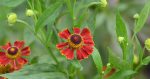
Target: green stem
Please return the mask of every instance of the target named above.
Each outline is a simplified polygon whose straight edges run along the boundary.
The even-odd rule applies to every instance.
[[[35,32],[31,27],[31,25],[30,25],[26,22],[21,20],[17,20],[17,22],[19,22],[28,26],[28,27],[35,37],[45,46],[53,60],[58,64],[59,64],[58,60],[57,59],[50,49],[45,43]]]
[[[46,46],[45,46],[49,52],[49,53],[53,59],[58,65],[59,63],[59,62],[55,56],[50,49],[50,47]]]

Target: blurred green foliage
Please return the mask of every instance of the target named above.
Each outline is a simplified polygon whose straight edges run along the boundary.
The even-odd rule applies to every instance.
[[[18,16],[18,18],[30,24],[32,29],[35,25],[36,31],[40,31],[40,29],[45,29],[49,31],[39,32],[37,34],[45,40],[47,40],[46,44],[51,47],[52,51],[56,53],[55,54],[61,63],[64,68],[65,68],[63,73],[68,74],[70,74],[66,71],[72,69],[70,65],[70,61],[65,59],[65,57],[61,56],[59,52],[60,51],[56,51],[55,44],[62,40],[55,40],[59,37],[56,36],[59,31],[65,28],[69,28],[72,26],[83,27],[88,26],[91,30],[93,34],[95,44],[101,55],[103,63],[105,66],[107,64],[109,60],[120,60],[118,59],[108,59],[108,54],[109,54],[111,50],[107,51],[108,47],[111,47],[117,57],[121,58],[122,57],[121,52],[121,48],[120,48],[118,43],[117,42],[117,37],[115,33],[116,20],[116,11],[118,8],[120,12],[119,16],[124,18],[124,21],[127,27],[127,35],[128,35],[130,39],[133,33],[134,23],[133,15],[140,12],[142,9],[144,5],[148,0],[108,0],[108,5],[106,8],[102,8],[98,5],[86,6],[93,2],[98,2],[101,0],[76,0],[76,3],[74,2],[75,0],[70,0],[71,5],[67,5],[64,0],[10,0],[0,0],[0,45],[4,45],[7,41],[13,42],[16,40],[25,40],[26,44],[26,45],[30,45],[32,54],[28,58],[30,62],[29,64],[35,64],[33,67],[27,66],[22,70],[19,72],[21,72],[20,76],[16,76],[15,73],[10,75],[15,77],[11,79],[19,79],[23,77],[25,79],[29,78],[36,79],[40,77],[40,75],[50,75],[47,77],[43,78],[41,77],[40,79],[65,79],[64,74],[55,72],[56,73],[51,73],[39,74],[41,73],[35,74],[39,71],[34,71],[34,68],[40,68],[35,65],[49,62],[51,64],[55,64],[51,57],[49,57],[48,51],[34,36],[31,32],[27,27],[27,25],[18,22],[12,25],[9,25],[7,21],[7,16],[12,12],[16,13]],[[91,56],[89,58],[82,61],[81,63],[83,67],[82,71],[80,73],[80,67],[78,72],[77,70],[78,77],[74,77],[77,79],[98,79],[99,75],[96,70],[94,63]],[[146,24],[138,25],[136,26],[142,27],[143,25],[145,26],[142,30],[142,31],[138,33],[138,37],[140,38],[140,43],[144,44],[143,43],[143,41],[148,37],[150,33],[149,30],[150,20],[147,20]],[[38,12],[36,16],[31,18],[26,16],[25,13],[27,9],[32,9]],[[135,73],[133,72],[129,70],[130,71],[118,72],[119,73],[127,73],[127,75]],[[35,78],[31,77],[34,75],[26,74],[28,70],[31,73],[32,70],[36,77]],[[41,71],[45,72],[49,72],[46,70],[51,70],[51,68],[47,68],[49,69],[41,69]],[[41,19],[39,20],[38,20],[36,26],[34,23],[33,19]],[[44,66],[38,65],[43,68],[48,66],[47,65],[46,63],[45,66]],[[145,20],[145,22],[147,18],[149,19],[148,15],[147,13]],[[68,9],[74,6],[74,10]],[[60,77],[56,77],[57,74],[60,74]],[[119,32],[118,30],[118,34],[125,31],[123,31]],[[28,2],[28,1],[32,4],[30,6]],[[145,61],[148,65],[146,57]],[[74,73],[74,70],[69,71]],[[73,14],[73,17],[69,16]],[[46,36],[42,35],[46,33]],[[123,62],[125,61],[121,61],[118,63]],[[126,62],[123,64],[122,65],[126,64]],[[49,76],[53,77],[49,78]],[[51,16],[48,15],[50,14]],[[84,75],[82,76],[79,75]]]

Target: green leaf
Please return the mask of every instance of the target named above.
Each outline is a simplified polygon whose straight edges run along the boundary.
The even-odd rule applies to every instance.
[[[125,77],[128,77],[136,73],[135,71],[129,70],[125,70],[123,71],[119,71],[111,76],[109,76],[111,77],[107,79],[128,79]]]
[[[0,6],[15,7],[16,7],[25,1],[26,0],[1,0],[0,2]]]
[[[113,66],[114,67],[118,69],[123,70],[129,69],[129,67],[130,67],[126,61],[122,60],[119,56],[115,55],[115,53],[109,48],[108,47],[109,55],[109,64],[110,62]]]
[[[150,6],[150,1],[146,3],[139,16],[136,26],[135,25],[134,30],[135,34],[141,30],[145,23],[148,17],[150,11],[150,7],[149,4]]]
[[[57,2],[52,5],[42,13],[42,14],[39,18],[35,26],[35,30],[36,32],[40,29],[44,27],[47,23],[52,23],[53,24],[56,18],[57,16],[58,18],[59,12],[58,12],[61,8],[62,2],[58,2],[60,1]]]
[[[116,29],[117,37],[119,37],[120,36],[125,38],[126,41],[128,37],[127,34],[126,26],[119,12],[117,12],[116,19]]]
[[[143,59],[142,64],[143,65],[148,65],[150,62],[150,56],[147,56],[147,57]]]
[[[103,64],[102,63],[101,57],[99,52],[94,46],[94,52],[92,53],[92,57],[95,64],[97,68],[97,71],[100,73],[102,69]]]
[[[132,66],[133,64],[134,51],[134,48],[132,47],[134,47],[131,41],[129,41],[125,51],[126,55],[126,61],[129,61],[127,63],[131,66],[129,67],[134,67]]]
[[[150,62],[150,56],[146,56],[148,57],[145,57],[142,61],[135,69],[137,71],[144,65],[148,65]]]
[[[117,39],[119,37],[123,37],[124,39],[122,43],[120,43],[120,45],[122,49],[123,55],[123,59],[126,59],[126,51],[125,53],[126,50],[128,38],[126,26],[119,12],[117,12],[116,19],[116,27]]]
[[[25,66],[24,68],[18,71],[13,72],[13,73],[4,74],[1,76],[3,76],[9,79],[66,79],[64,73],[60,72],[57,67],[58,66],[56,66],[52,64],[43,63],[41,64],[37,64]]]

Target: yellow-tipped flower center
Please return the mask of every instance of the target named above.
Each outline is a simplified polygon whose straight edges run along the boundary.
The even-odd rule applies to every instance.
[[[77,34],[73,34],[73,36],[72,34],[68,40],[68,42],[70,46],[71,47],[77,49],[75,48],[80,48],[82,45],[82,37],[81,36]]]

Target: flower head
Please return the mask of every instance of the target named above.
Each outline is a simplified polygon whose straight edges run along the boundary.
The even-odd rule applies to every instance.
[[[81,32],[80,30],[82,29],[78,28],[73,28],[74,33],[71,34],[69,30],[67,29],[66,29],[59,33],[59,36],[67,41],[65,42],[63,42],[56,45],[57,48],[60,49],[61,54],[66,56],[66,58],[72,60],[70,59],[74,59],[74,51],[76,51],[77,59],[80,60],[85,58],[89,58],[88,57],[91,53],[92,55],[94,43],[93,40],[93,38],[91,34],[89,29],[87,28],[83,28]]]
[[[16,23],[17,19],[17,17],[16,13],[10,13],[7,18],[8,19],[8,23],[11,24],[12,24]]]
[[[23,59],[23,56],[27,56],[30,55],[30,49],[27,45],[27,47],[24,47],[24,41],[15,41],[13,46],[12,44],[11,46],[11,43],[7,43],[6,45],[0,47],[3,49],[3,52],[0,52],[0,64],[5,65],[10,65],[16,70],[20,69],[21,67],[27,63],[27,61],[24,57]]]
[[[150,51],[150,38],[145,41],[145,46],[148,51]]]
[[[30,9],[27,9],[26,12],[26,16],[33,16],[34,15],[34,11]]]

